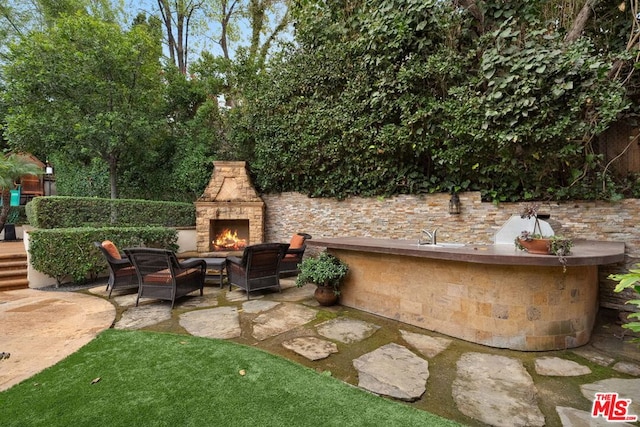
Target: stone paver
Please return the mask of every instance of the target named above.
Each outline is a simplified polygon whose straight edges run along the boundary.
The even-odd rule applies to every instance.
[[[535,359],[535,369],[537,374],[547,376],[577,376],[590,374],[592,371],[587,367],[572,361],[556,357],[543,357]]]
[[[427,335],[414,333],[402,330],[400,330],[401,335],[404,340],[415,348],[426,357],[433,358],[446,349],[451,343],[453,340],[439,337],[432,337]]]
[[[265,300],[251,300],[243,303],[242,306],[242,311],[246,313],[254,314],[259,313],[269,310],[280,304],[277,302]]]
[[[238,311],[235,307],[220,307],[216,308],[187,312],[180,315],[179,324],[192,335],[202,337],[224,339],[236,338],[241,336],[241,330]]]
[[[377,325],[359,320],[342,317],[324,322],[316,326],[318,333],[327,338],[335,340],[347,344],[358,342],[367,338],[374,334],[379,328]]]
[[[574,353],[592,362],[602,366],[606,367],[610,365],[614,362],[614,359],[604,354],[592,349],[586,348],[578,348],[573,350]]]
[[[452,390],[453,399],[460,411],[466,415],[490,425],[508,427],[541,426],[545,425],[545,419],[536,402],[536,391],[533,381],[520,360],[509,357],[472,352],[463,354],[457,363],[457,375],[453,383]]]
[[[631,399],[631,403],[628,409],[629,413],[640,417],[640,379],[625,379],[611,378],[588,384],[584,384],[580,386],[580,390],[585,398],[592,402],[595,398],[595,393],[606,393],[617,392],[620,398]]]
[[[640,365],[635,363],[627,362],[623,362],[619,362],[614,365],[613,369],[619,372],[634,376],[640,376]]]
[[[316,286],[312,284],[308,284],[304,286],[300,287],[296,287],[294,283],[293,285],[289,284],[288,286],[284,284],[284,280],[281,280],[281,285],[283,289],[283,292],[278,294],[274,294],[271,298],[276,301],[299,302],[311,299],[313,296]],[[311,300],[314,302],[316,300]]]
[[[632,427],[632,424],[616,422],[617,423],[610,423],[601,417],[595,418],[592,417],[590,412],[578,410],[573,408],[565,407],[556,407],[556,410],[560,418],[563,427],[610,427],[614,425],[616,427]]]
[[[99,304],[109,306],[112,318],[103,328],[109,327],[115,316],[114,303],[125,310],[116,327],[122,329],[141,329],[172,318],[191,335],[222,339],[251,339],[251,335],[259,341],[289,332],[281,346],[325,368],[346,357],[337,351],[352,352],[357,344],[376,333],[379,325],[350,317],[351,311],[340,308],[318,308],[312,296],[316,286],[295,287],[293,279],[282,280],[282,293],[270,291],[254,292],[247,302],[245,291],[206,286],[202,298],[196,292],[178,300],[173,311],[169,302],[143,298],[139,307],[135,307],[136,293],[117,293],[109,300],[92,297]],[[546,422],[537,405],[537,399],[545,400],[544,390],[538,397],[533,381],[519,359],[480,353],[463,353],[457,361],[457,372],[451,388],[453,400],[460,412],[484,424],[500,426],[539,426]],[[20,379],[22,362],[29,360],[29,366],[50,366],[58,353],[54,343],[62,332],[76,338],[84,335],[82,329],[90,326],[90,322],[71,313],[86,311],[93,301],[82,300],[82,307],[67,303],[66,298],[87,297],[76,293],[29,293],[34,305],[16,306],[9,291],[0,294],[0,351],[11,351],[11,357],[0,361],[0,390],[7,385],[7,374]],[[364,355],[357,351],[352,362],[358,374],[358,385],[371,392],[407,401],[419,399],[427,390],[430,366],[426,360],[445,352],[444,358],[458,357],[460,343],[454,340],[399,329],[400,338]],[[587,359],[589,365],[598,364],[632,376],[640,376],[640,358],[638,349],[610,333],[588,345],[571,351]],[[623,398],[633,400],[629,414],[640,415],[640,379],[621,379],[613,378],[579,386],[586,399],[593,400],[596,392],[616,392]],[[534,368],[539,375],[587,375],[588,366],[557,357],[536,357]],[[592,419],[588,411],[559,406],[555,409],[564,427],[612,425],[602,418]],[[313,320],[321,309],[324,316],[339,316],[315,326],[320,338],[314,336],[314,326],[305,325]],[[106,299],[107,294],[104,285],[89,290],[93,294]],[[38,326],[44,336],[29,335],[29,330]],[[9,327],[19,332],[15,336],[5,333]],[[14,324],[8,315],[21,314]],[[66,340],[63,351],[74,347]],[[37,320],[37,315],[48,316],[47,320]],[[363,343],[367,347],[375,341],[370,340]],[[20,342],[28,347],[27,351],[20,347]],[[448,355],[453,342],[456,348]],[[55,310],[55,318],[51,317],[51,310]]]
[[[279,306],[268,312],[260,315],[253,320],[253,331],[252,336],[256,339],[260,341],[265,339],[285,332],[307,323],[316,317],[317,311],[301,305],[289,303],[281,303]]]
[[[429,377],[429,365],[427,361],[419,357],[405,347],[394,343],[390,343],[360,357],[353,360],[353,365],[358,372],[358,386],[374,393],[407,401],[413,401],[419,399],[426,390],[426,383]]]
[[[205,286],[203,290],[203,296],[200,296],[198,291],[192,293],[184,297],[180,298],[176,301],[176,307],[181,309],[211,307],[218,306],[218,296],[221,291],[219,287]]]
[[[156,324],[171,318],[172,314],[170,304],[142,304],[137,307],[134,306],[129,308],[123,313],[121,318],[114,326],[115,329],[131,330],[139,329]]]
[[[338,353],[338,349],[336,343],[309,336],[311,337],[299,337],[283,342],[282,346],[312,361],[319,360],[329,357],[331,354]]]

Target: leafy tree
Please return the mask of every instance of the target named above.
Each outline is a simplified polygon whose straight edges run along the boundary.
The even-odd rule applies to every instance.
[[[552,197],[606,197],[597,184],[608,179],[592,142],[628,105],[623,86],[607,76],[612,58],[585,38],[567,44],[562,32],[539,19],[545,11],[543,2],[450,2],[411,0],[300,2],[294,12],[299,45],[275,58],[247,106],[249,123],[240,123],[248,145],[256,146],[252,164],[262,191],[302,191],[314,196],[382,195],[436,191],[482,190],[485,198],[495,200]]]
[[[10,209],[10,190],[15,189],[15,184],[22,176],[29,175],[37,175],[43,172],[38,166],[15,154],[6,156],[0,156],[0,188],[2,201],[2,205],[0,209],[0,231],[3,231]]]
[[[53,27],[31,34],[11,49],[11,61],[4,69],[6,81],[6,100],[8,104],[7,137],[13,147],[36,153],[57,152],[68,158],[88,162],[95,157],[103,160],[109,169],[111,198],[117,198],[118,167],[123,158],[141,153],[153,152],[157,136],[166,119],[162,116],[162,85],[160,62],[160,43],[146,25],[136,25],[124,32],[118,25],[80,14],[58,19]]]

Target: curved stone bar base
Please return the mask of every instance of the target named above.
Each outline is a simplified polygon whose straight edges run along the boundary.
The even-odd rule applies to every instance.
[[[541,351],[571,348],[586,344],[589,340],[598,309],[598,265],[622,261],[624,257],[624,243],[599,244],[595,242],[583,242],[575,245],[565,273],[556,256],[534,255],[516,252],[513,247],[471,246],[457,249],[412,247],[410,242],[394,240],[345,238],[341,239],[315,239],[308,242],[312,245],[325,247],[349,265],[350,271],[342,288],[340,304],[469,341],[493,347],[527,351]]]

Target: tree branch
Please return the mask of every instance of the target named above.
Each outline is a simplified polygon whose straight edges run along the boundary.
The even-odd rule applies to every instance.
[[[585,3],[578,14],[574,20],[571,28],[565,37],[564,42],[568,44],[573,42],[577,40],[581,36],[583,32],[587,22],[591,16],[593,9],[601,0],[586,0]]]

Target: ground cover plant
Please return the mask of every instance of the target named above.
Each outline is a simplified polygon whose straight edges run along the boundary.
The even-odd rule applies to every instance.
[[[330,377],[257,349],[228,342],[181,335],[139,331],[107,330],[82,349],[50,368],[0,394],[0,426],[133,425],[184,425],[244,425],[277,426],[318,425],[453,426],[458,424],[431,414],[368,393]]]

